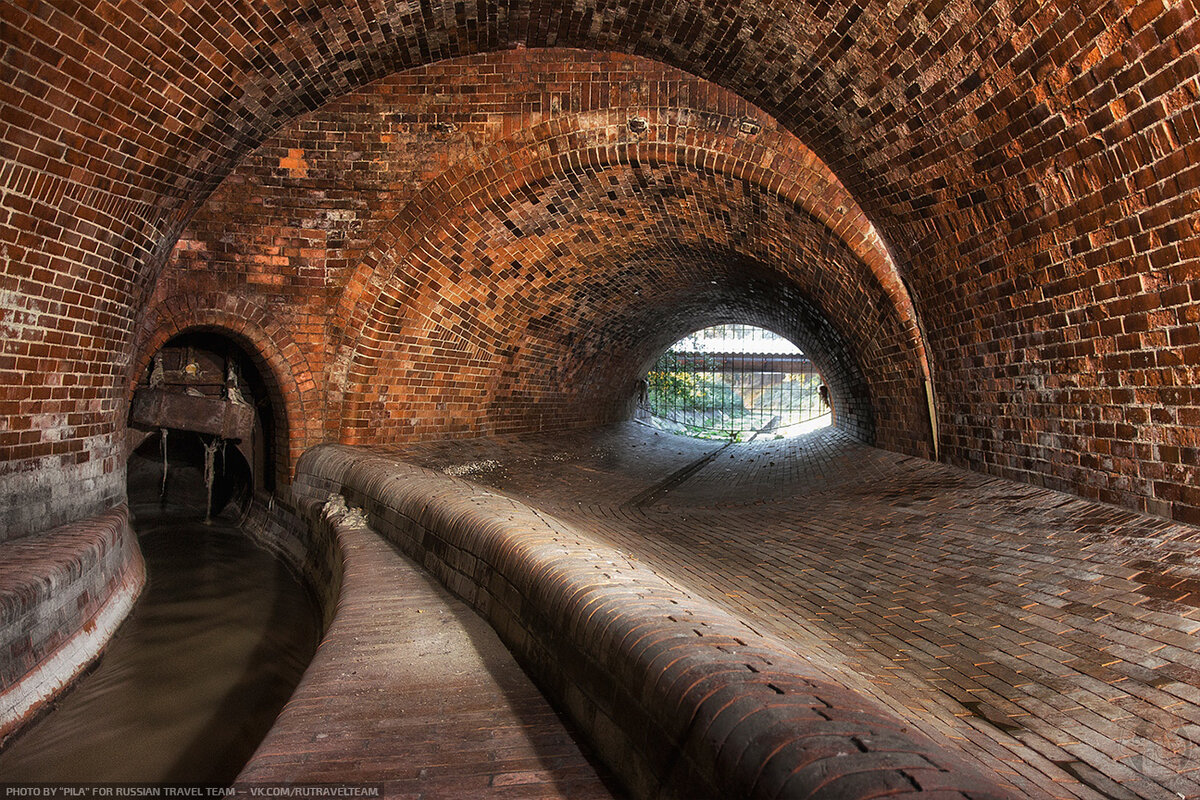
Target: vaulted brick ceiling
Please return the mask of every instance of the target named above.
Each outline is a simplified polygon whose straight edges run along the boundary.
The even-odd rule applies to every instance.
[[[363,315],[364,328],[354,350],[344,421],[356,442],[390,441],[396,429],[426,428],[426,433],[497,432],[497,420],[518,420],[532,413],[549,422],[602,421],[613,418],[636,393],[636,380],[660,350],[689,332],[743,315],[769,319],[810,353],[830,381],[847,425],[873,442],[876,425],[870,398],[900,395],[911,402],[880,422],[892,446],[926,425],[920,400],[920,364],[895,309],[868,270],[818,222],[750,185],[719,174],[699,175],[684,165],[660,164],[643,152],[636,167],[623,160],[515,187],[516,191],[486,194],[486,209],[476,216],[460,217],[422,237],[410,250],[393,256],[404,272],[387,281]],[[443,414],[419,412],[414,406],[456,403],[459,407]],[[417,383],[432,390],[414,398]],[[463,373],[477,376],[470,389]],[[470,209],[484,204],[463,199]]]
[[[17,531],[89,514],[122,496],[121,435],[134,325],[184,225],[239,160],[287,121],[388,73],[472,53],[556,46],[631,53],[680,68],[726,88],[773,117],[831,168],[875,226],[910,285],[930,343],[947,456],[954,461],[1197,522],[1200,516],[1191,465],[1197,461],[1200,276],[1196,194],[1200,156],[1195,2],[855,3],[397,3],[335,2],[4,3],[0,130],[0,241],[4,266],[3,449],[8,524]]]
[[[327,376],[307,393],[310,407],[326,407],[328,436],[363,445],[442,436],[516,432],[603,422],[627,415],[640,376],[661,350],[685,333],[723,321],[760,321],[798,341],[825,372],[842,426],[864,440],[922,455],[932,453],[922,382],[927,362],[910,303],[887,249],[850,195],[815,155],[761,110],[709,82],[644,58],[557,49],[475,56],[399,73],[296,119],[243,161],[191,222],[146,312],[221,289],[268,305],[275,330],[260,340],[302,336],[317,346],[306,367]]]

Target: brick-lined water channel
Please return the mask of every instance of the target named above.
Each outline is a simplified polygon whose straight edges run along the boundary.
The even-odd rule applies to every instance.
[[[147,564],[148,581],[144,593],[95,668],[61,699],[56,708],[0,749],[0,781],[174,781],[231,782],[260,741],[299,680],[319,641],[319,620],[316,606],[300,583],[280,562],[258,547],[230,521],[202,524],[203,509],[192,506],[160,506],[154,502],[135,505],[135,525]]]

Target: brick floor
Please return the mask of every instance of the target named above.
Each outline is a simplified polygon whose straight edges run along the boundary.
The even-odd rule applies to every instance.
[[[865,447],[830,429],[796,438],[730,446],[682,438],[628,423],[570,435],[439,442],[388,450],[393,455],[489,485],[585,528],[686,590],[708,598],[752,624],[793,644],[798,653],[846,685],[875,697],[930,736],[953,738],[965,754],[1002,773],[1031,797],[1200,798],[1200,530],[1043,489]],[[681,472],[716,454],[682,481]]]
[[[237,781],[244,786],[267,783],[334,783],[379,784],[388,798],[438,798],[487,797],[507,800],[620,797],[622,791],[582,753],[575,738],[484,621],[388,543],[370,530],[343,527],[338,533],[347,559],[337,616],[298,689]]]

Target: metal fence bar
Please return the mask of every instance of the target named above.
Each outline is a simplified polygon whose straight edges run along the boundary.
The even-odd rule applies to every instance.
[[[770,424],[772,430],[811,421],[828,413],[819,400],[818,387],[822,380],[813,363],[800,354],[706,352],[694,351],[668,351],[658,360],[647,376],[646,402],[642,405],[647,413],[685,426],[700,433],[734,436],[742,432],[759,431]]]

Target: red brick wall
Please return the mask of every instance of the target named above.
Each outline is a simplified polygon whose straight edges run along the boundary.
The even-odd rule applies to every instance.
[[[888,239],[907,243],[905,258],[930,336],[942,404],[944,451],[954,463],[1200,524],[1200,229],[1200,130],[1196,11],[1193,3],[1142,2],[1125,14],[1113,4],[1071,3],[1062,13],[1030,4],[1017,35],[982,34],[979,47],[994,48],[985,63],[957,70],[943,86],[939,101],[922,110],[924,134],[907,145],[922,168],[906,186],[877,191],[865,204],[886,206]]]
[[[382,0],[274,4],[115,2],[0,4],[0,308],[5,346],[0,354],[0,509],[6,536],[86,516],[121,499],[123,403],[137,316],[184,222],[240,158],[291,119],[396,70],[479,52],[557,46],[633,53],[689,70],[765,110],[832,168],[876,225],[913,289],[930,339],[946,455],[955,462],[1193,521],[1200,515],[1196,490],[1198,321],[1196,194],[1200,121],[1197,116],[1197,9],[1194,0],[998,4],[960,0],[661,4],[649,2],[438,5],[419,15]],[[305,215],[297,208],[293,224],[281,225],[281,247],[313,252]],[[373,238],[346,219],[344,242]],[[334,256],[325,269],[353,268]]]
[[[625,56],[556,50],[472,57],[398,74],[298,119],[249,156],[211,198],[186,231],[155,297],[227,292],[260,309],[295,340],[322,344],[327,380],[313,390],[308,406],[325,410],[329,435],[360,444],[589,425],[624,417],[648,362],[676,338],[721,321],[758,321],[796,339],[827,373],[842,423],[864,439],[917,454],[931,453],[921,383],[921,361],[890,259],[846,191],[809,151],[760,110],[711,84],[659,64]]]

